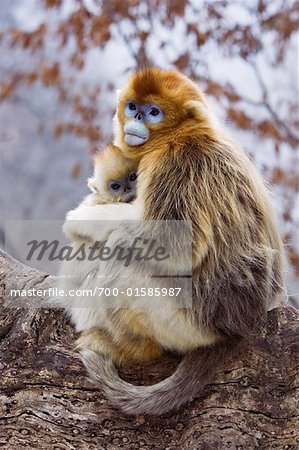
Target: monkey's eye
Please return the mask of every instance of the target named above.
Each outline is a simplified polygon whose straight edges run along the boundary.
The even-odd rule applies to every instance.
[[[119,183],[113,182],[110,184],[110,188],[115,191],[118,191],[121,187],[121,185]]]
[[[135,111],[136,110],[136,106],[133,102],[129,102],[128,104],[128,108],[132,111]]]
[[[153,116],[155,116],[159,115],[160,111],[156,108],[154,107],[150,110],[149,114]]]
[[[161,109],[158,105],[154,104],[148,104],[146,105],[145,106],[146,116],[146,120],[149,122],[154,123],[158,123],[162,121],[163,119],[163,113]]]
[[[138,106],[134,101],[130,100],[126,102],[125,108],[124,110],[126,117],[134,117],[138,109]]]
[[[137,178],[137,174],[136,173],[132,173],[130,176],[130,181],[135,181]]]

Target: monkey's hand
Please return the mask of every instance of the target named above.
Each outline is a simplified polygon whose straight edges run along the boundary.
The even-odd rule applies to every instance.
[[[141,217],[136,204],[120,203],[115,204],[110,204],[90,206],[82,204],[75,209],[67,213],[66,220],[63,227],[63,231],[66,236],[71,239],[74,240],[85,238],[95,241],[106,241],[111,233],[113,231],[121,229],[125,220],[139,220]]]

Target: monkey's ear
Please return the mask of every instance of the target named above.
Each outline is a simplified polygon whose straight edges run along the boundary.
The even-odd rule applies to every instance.
[[[90,189],[92,193],[97,193],[98,191],[96,186],[96,182],[95,178],[89,178],[87,182],[87,185],[89,189]]]
[[[185,109],[188,115],[193,118],[201,121],[207,119],[209,116],[209,112],[206,106],[202,102],[195,100],[189,100],[185,105]]]

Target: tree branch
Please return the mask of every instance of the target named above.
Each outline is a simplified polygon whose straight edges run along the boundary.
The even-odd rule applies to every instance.
[[[262,335],[255,344],[245,345],[234,360],[228,361],[201,397],[177,411],[157,418],[144,416],[128,417],[110,407],[96,387],[88,381],[84,368],[74,348],[75,332],[60,310],[35,308],[31,307],[21,308],[21,298],[9,298],[9,285],[21,288],[35,286],[42,288],[51,285],[51,277],[23,265],[1,252],[0,257],[0,308],[0,393],[0,442],[5,448],[16,449],[21,447],[51,449],[59,444],[59,448],[102,449],[114,450],[120,447],[130,449],[213,449],[238,448],[251,449],[296,448],[299,437],[298,395],[299,355],[299,313],[291,307],[277,309],[270,312],[267,326]],[[121,372],[124,378],[136,384],[150,384],[170,375],[180,359],[170,355],[151,365],[127,367]]]
[[[262,92],[263,100],[262,105],[267,109],[271,116],[273,120],[277,125],[280,128],[285,132],[287,138],[293,143],[298,144],[299,137],[294,134],[285,123],[282,119],[280,119],[278,115],[271,105],[269,99],[268,91],[260,72],[255,62],[251,61],[250,60],[250,64],[254,72]]]

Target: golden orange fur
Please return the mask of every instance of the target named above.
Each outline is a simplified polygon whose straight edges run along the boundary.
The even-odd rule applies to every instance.
[[[253,165],[240,146],[229,137],[214,117],[203,94],[193,82],[178,72],[151,68],[134,74],[120,95],[117,112],[118,134],[115,141],[124,155],[139,164],[139,173],[136,205],[121,210],[124,217],[136,210],[144,221],[182,220],[191,222],[193,231],[192,246],[192,307],[155,310],[144,310],[139,316],[134,309],[134,298],[128,299],[133,311],[118,309],[106,314],[98,329],[104,327],[109,337],[102,338],[99,330],[97,344],[82,345],[84,362],[91,375],[114,405],[129,413],[144,413],[159,414],[177,408],[197,395],[211,379],[217,367],[233,354],[234,349],[242,339],[250,339],[254,332],[260,332],[269,309],[278,305],[284,297],[283,263],[284,257],[281,240],[265,187]],[[148,359],[149,355],[157,356],[161,349],[170,349],[187,354],[172,377],[153,386],[145,387],[133,386],[120,379],[113,362],[122,363],[127,359],[122,350],[125,346],[128,361]],[[160,123],[146,123],[150,135],[144,144],[128,145],[125,128],[128,121],[125,108],[129,101],[135,101],[138,108],[150,103],[158,105],[164,115]],[[108,209],[100,209],[99,213],[117,217],[121,209],[112,206]],[[153,342],[153,350],[149,351],[136,349],[136,342]],[[80,218],[83,214],[96,217],[95,211],[78,209],[70,218]],[[186,263],[182,255],[177,256],[177,273],[183,273]],[[97,231],[86,225],[83,233],[95,237]],[[167,298],[160,301],[170,304],[172,300]],[[89,350],[97,350],[98,355]]]

